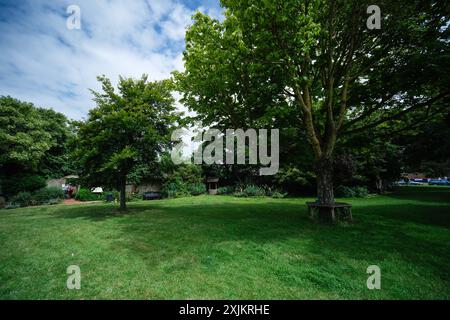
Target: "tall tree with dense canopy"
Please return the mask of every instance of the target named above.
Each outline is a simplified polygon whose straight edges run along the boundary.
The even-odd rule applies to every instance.
[[[9,195],[19,191],[30,191],[25,189],[16,190],[16,186],[23,186],[22,180],[25,184],[34,180],[44,181],[40,185],[45,185],[45,178],[58,178],[70,172],[70,164],[67,156],[68,142],[72,136],[68,119],[62,114],[51,109],[37,108],[31,103],[24,102],[8,96],[1,96],[0,101],[0,182],[4,188],[3,192]]]
[[[149,81],[145,75],[138,80],[120,77],[116,92],[110,80],[103,76],[98,78],[102,85],[102,92],[92,91],[97,107],[90,110],[88,120],[77,123],[77,137],[75,145],[75,156],[81,164],[81,175],[84,180],[91,185],[107,186],[117,188],[120,192],[120,210],[126,210],[126,183],[131,177],[135,178],[147,168],[155,164],[159,153],[169,145],[171,128],[177,119],[174,106],[174,100],[171,93],[172,89],[169,81]]]
[[[314,155],[316,168],[318,201],[322,204],[334,204],[333,179],[333,160],[336,145],[342,137],[387,125],[413,111],[429,115],[438,113],[448,107],[450,92],[448,84],[450,60],[448,34],[449,18],[445,15],[448,9],[444,1],[376,1],[381,10],[381,29],[370,30],[366,23],[372,13],[367,11],[373,1],[346,0],[221,0],[225,10],[225,20],[221,22],[201,13],[194,15],[195,22],[186,33],[185,72],[174,74],[186,105],[199,113],[199,118],[208,123],[238,126],[266,124],[268,119],[275,119],[288,113],[294,114],[291,118],[291,125],[304,128]]]

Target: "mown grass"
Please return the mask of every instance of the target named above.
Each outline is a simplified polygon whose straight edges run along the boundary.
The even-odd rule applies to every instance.
[[[305,199],[236,198],[224,196],[204,196],[179,199],[131,203],[129,215],[119,215],[112,204],[26,208],[0,211],[0,299],[450,299],[449,267],[450,257],[450,188],[440,187],[429,188],[404,187],[394,194],[352,201],[355,224],[335,226],[311,223],[306,216]],[[66,267],[77,264],[81,269],[81,290],[66,289]],[[367,266],[376,264],[382,269],[381,290],[367,290]]]

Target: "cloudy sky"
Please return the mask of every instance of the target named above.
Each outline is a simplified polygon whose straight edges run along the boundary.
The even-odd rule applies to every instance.
[[[167,78],[172,70],[182,70],[183,66],[182,57],[185,29],[191,22],[191,16],[196,9],[218,18],[222,15],[219,0],[43,0],[0,0],[0,95],[9,95],[18,99],[31,102],[40,107],[52,108],[65,114],[71,119],[80,119],[86,116],[88,110],[94,106],[88,88],[98,90],[96,76],[104,74],[115,81],[119,75],[138,77],[145,72],[152,80]],[[81,28],[70,30],[67,26],[68,13],[67,8],[71,5],[77,5],[81,12]]]

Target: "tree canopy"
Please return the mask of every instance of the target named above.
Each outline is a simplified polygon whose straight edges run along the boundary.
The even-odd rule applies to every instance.
[[[247,0],[223,0],[225,20],[221,22],[201,13],[194,15],[195,22],[186,33],[185,72],[175,74],[179,90],[183,93],[184,103],[199,114],[199,118],[209,124],[238,127],[275,125],[288,114],[291,127],[303,127],[314,155],[318,189],[318,200],[322,203],[333,203],[332,170],[336,146],[345,137],[383,126],[387,126],[412,114],[419,120],[440,113],[448,107],[450,92],[448,87],[450,61],[448,35],[449,19],[444,1],[378,1],[377,5],[381,8],[381,30],[369,30],[367,24],[369,2],[352,0],[279,0],[269,1]]]
[[[69,171],[69,166],[67,156],[67,145],[68,141],[72,135],[68,119],[62,114],[49,109],[37,108],[31,103],[23,102],[8,96],[2,96],[0,99],[0,168],[3,176],[7,176],[26,172],[35,173],[47,177],[59,177],[65,174]]]
[[[88,120],[77,122],[77,138],[75,142],[75,156],[81,163],[81,175],[86,183],[93,186],[98,185],[114,187],[119,189],[121,194],[120,209],[126,210],[125,195],[126,184],[130,179],[138,180],[155,167],[159,153],[169,146],[171,129],[178,119],[174,104],[174,100],[171,93],[172,87],[170,81],[150,81],[145,75],[138,79],[124,78],[120,76],[116,92],[110,80],[103,76],[97,78],[102,83],[102,92],[92,91],[97,106],[89,111]]]

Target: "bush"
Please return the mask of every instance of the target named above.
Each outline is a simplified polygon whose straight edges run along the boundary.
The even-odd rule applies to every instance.
[[[273,197],[271,198],[278,199],[285,198],[287,195],[287,193],[280,192],[278,191],[274,191],[271,196]]]
[[[360,198],[364,198],[368,197],[369,193],[368,188],[364,186],[362,187],[355,187],[354,189],[355,193],[355,197]]]
[[[236,197],[250,197],[265,196],[266,194],[264,188],[254,185],[246,185],[248,186],[244,186],[236,188],[236,191],[232,194]]]
[[[11,198],[11,202],[13,205],[17,205],[21,207],[25,207],[30,205],[32,198],[32,196],[30,192],[20,192]]]
[[[83,201],[94,201],[103,200],[103,196],[98,194],[93,193],[88,189],[82,188],[76,193],[75,198],[76,200]]]
[[[4,207],[6,209],[13,209],[20,208],[20,205],[11,203],[7,203]]]
[[[142,200],[143,196],[143,194],[138,192],[135,192],[131,193],[127,193],[126,196],[126,201],[129,202],[135,201]],[[117,201],[119,201],[120,197],[119,193],[118,195],[117,193]],[[110,192],[109,192],[107,193],[112,193]],[[105,198],[106,200],[106,195]]]
[[[43,188],[37,191],[32,194],[32,198],[33,204],[46,204],[50,202],[54,203],[57,200],[59,200],[64,198],[64,193],[62,189],[58,187],[46,187],[48,188]]]
[[[342,186],[339,186],[334,190],[335,194],[336,197],[347,198],[351,198],[355,197],[355,193],[352,187]]]
[[[340,186],[335,189],[335,194],[337,197],[348,198],[363,198],[367,197],[369,193],[367,188],[365,187],[356,187]]]
[[[246,195],[250,197],[257,196],[265,196],[265,194],[266,194],[264,189],[258,186],[254,185],[247,185],[243,190],[243,191]]]
[[[188,188],[190,194],[195,196],[203,194],[207,193],[206,192],[206,185],[203,183],[192,183],[194,184],[190,184]]]
[[[233,193],[233,196],[238,197],[247,197],[247,194],[242,191],[237,191]]]
[[[165,184],[162,189],[162,194],[166,197],[172,198],[179,197],[188,196],[189,194],[188,188],[186,184],[180,180],[175,180],[175,181]]]
[[[11,195],[15,195],[21,192],[32,192],[40,189],[46,187],[46,181],[44,177],[38,175],[28,174],[23,174],[19,175],[16,175],[2,181],[3,186],[3,190],[6,194]]]
[[[233,194],[233,193],[235,190],[236,189],[232,186],[226,186],[218,188],[218,192],[216,192],[220,195],[228,195]]]

